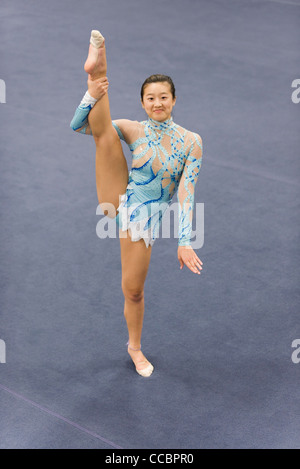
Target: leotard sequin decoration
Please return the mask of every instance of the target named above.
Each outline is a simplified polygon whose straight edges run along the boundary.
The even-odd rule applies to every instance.
[[[159,234],[159,230],[163,214],[171,203],[173,197],[176,192],[179,205],[178,242],[179,246],[189,246],[191,242],[195,185],[197,181],[202,162],[202,144],[199,135],[189,131],[174,123],[172,118],[163,122],[158,122],[150,118],[146,121],[136,123],[138,136],[133,143],[127,142],[132,154],[132,166],[126,191],[121,197],[117,219],[119,225],[122,230],[129,230],[133,242],[143,238],[147,246],[152,245]],[[75,130],[87,134],[89,106],[81,106],[77,109],[70,126]],[[121,139],[126,141],[117,123],[113,121],[113,125]]]

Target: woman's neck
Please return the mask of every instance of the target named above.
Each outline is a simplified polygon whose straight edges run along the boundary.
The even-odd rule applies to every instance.
[[[148,120],[149,126],[154,130],[165,130],[174,126],[173,118],[171,117],[168,119],[164,121],[157,121],[149,117]]]

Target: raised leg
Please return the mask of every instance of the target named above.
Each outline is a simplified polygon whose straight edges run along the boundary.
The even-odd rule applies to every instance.
[[[129,342],[128,351],[136,367],[137,372],[145,376],[149,376],[154,369],[145,357],[140,349],[144,314],[144,286],[151,257],[151,245],[147,248],[143,240],[132,242],[130,236],[122,238],[120,237],[122,272],[122,288],[125,300],[124,307],[124,313],[127,324],[129,337]],[[146,370],[146,374],[142,373]]]
[[[119,196],[125,193],[128,182],[128,168],[120,140],[112,124],[108,94],[105,94],[94,106],[89,115],[89,123],[96,145],[96,180],[97,192],[99,203],[112,203],[116,209],[119,205]],[[101,36],[99,41],[95,40],[100,33],[93,31],[89,48],[89,54],[84,66],[85,70],[89,75],[89,82],[107,76],[107,65],[105,43],[105,39]]]

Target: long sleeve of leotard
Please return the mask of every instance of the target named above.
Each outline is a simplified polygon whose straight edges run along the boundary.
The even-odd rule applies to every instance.
[[[91,135],[91,133],[88,121],[88,115],[92,108],[92,105],[80,104],[77,108],[70,124],[70,126],[74,131],[79,132],[85,134],[87,133],[87,129],[89,129],[88,134]]]
[[[80,104],[77,108],[70,124],[70,126],[74,131],[85,134],[92,135],[92,132],[89,125],[88,120],[88,116],[92,108],[92,105]],[[116,130],[120,139],[125,141],[125,139],[120,129],[117,124],[113,121],[112,120],[112,125]]]
[[[193,134],[190,150],[184,166],[183,173],[179,185],[177,195],[179,206],[179,223],[178,246],[189,246],[191,243],[192,225],[194,202],[194,195],[195,187],[199,174],[202,162],[202,144],[197,134]]]

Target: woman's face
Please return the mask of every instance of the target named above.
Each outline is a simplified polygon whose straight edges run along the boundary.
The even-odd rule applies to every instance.
[[[171,114],[177,98],[173,98],[170,85],[168,82],[158,82],[146,85],[142,102],[142,106],[145,110],[148,116],[149,117],[157,121],[162,122],[167,120],[171,118]]]

